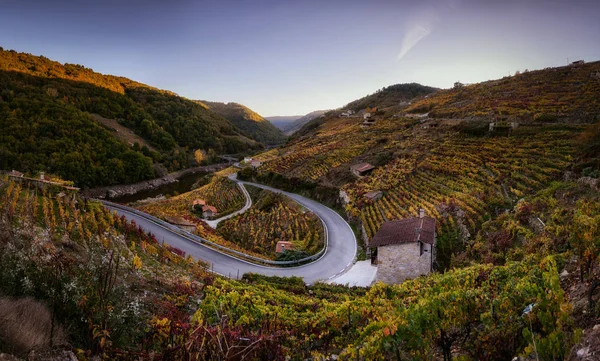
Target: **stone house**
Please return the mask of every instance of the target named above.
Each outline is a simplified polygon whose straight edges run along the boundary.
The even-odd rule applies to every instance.
[[[207,205],[202,206],[203,218],[209,218],[213,217],[217,215],[217,209],[213,206]]]
[[[250,162],[250,166],[255,169],[260,167],[263,164],[262,161],[258,160],[253,160]]]
[[[428,274],[432,272],[435,259],[436,227],[436,220],[430,217],[426,217],[421,209],[418,217],[410,218],[385,222],[370,241],[368,245],[371,250],[371,262],[378,265],[376,280],[389,284],[397,284],[409,279]]]
[[[359,177],[361,177],[366,175],[376,168],[372,165],[368,163],[360,163],[351,166],[350,169],[353,174]]]
[[[293,250],[294,248],[293,243],[288,241],[278,241],[276,245],[276,253],[281,253],[287,250]]]

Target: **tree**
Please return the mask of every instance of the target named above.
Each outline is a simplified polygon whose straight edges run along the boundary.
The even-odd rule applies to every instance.
[[[194,157],[197,163],[200,164],[206,159],[206,154],[203,150],[199,149],[197,149],[194,153]]]

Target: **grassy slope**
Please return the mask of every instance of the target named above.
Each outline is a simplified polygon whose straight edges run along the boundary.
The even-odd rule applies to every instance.
[[[231,102],[227,103],[200,101],[199,103],[204,105],[213,112],[232,122],[237,127],[254,140],[267,144],[279,144],[285,141],[286,137],[281,130],[276,127],[260,115],[243,105]]]

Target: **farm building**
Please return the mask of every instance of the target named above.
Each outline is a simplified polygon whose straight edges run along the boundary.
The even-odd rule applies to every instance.
[[[365,198],[366,198],[371,201],[374,201],[379,199],[382,198],[383,194],[382,191],[373,191],[364,194]]]
[[[294,248],[293,244],[292,242],[284,241],[278,241],[276,245],[276,253],[281,253],[287,250],[293,250]]]
[[[436,226],[436,220],[430,217],[426,217],[421,209],[418,217],[410,218],[385,222],[368,244],[371,249],[371,262],[378,265],[376,280],[389,284],[397,284],[409,279],[428,274],[433,270],[433,264],[435,260]]]
[[[366,175],[376,168],[372,165],[368,163],[360,163],[351,166],[350,169],[353,174],[359,177],[361,177]]]
[[[217,209],[213,206],[207,205],[202,206],[203,218],[209,218],[213,217],[217,215]]]

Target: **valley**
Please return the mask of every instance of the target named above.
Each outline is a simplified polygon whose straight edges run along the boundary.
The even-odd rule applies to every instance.
[[[2,50],[0,54],[0,169],[0,261],[5,270],[0,275],[0,318],[8,319],[32,302],[51,331],[30,326],[38,341],[16,342],[11,329],[0,326],[0,350],[25,358],[37,347],[83,359],[237,359],[480,360],[582,360],[577,354],[592,347],[600,318],[600,61],[525,72],[476,84],[457,83],[449,90],[412,83],[390,85],[336,109],[310,113],[286,135],[265,118],[241,104],[192,100],[124,78],[100,74],[82,66],[58,63],[42,57]],[[375,281],[361,288],[336,285],[358,260],[376,268]]]

